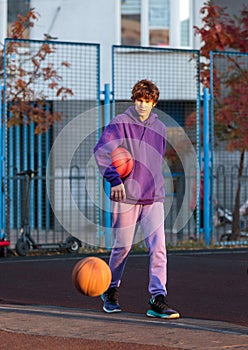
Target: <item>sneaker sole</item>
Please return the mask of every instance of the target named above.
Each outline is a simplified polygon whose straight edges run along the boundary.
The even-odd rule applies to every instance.
[[[179,313],[169,314],[161,314],[156,312],[152,310],[148,310],[146,314],[149,317],[153,317],[169,319],[176,319],[180,318],[180,314]]]
[[[111,310],[107,309],[103,306],[103,308],[104,312],[109,313],[115,313],[123,311],[120,309],[115,309]]]

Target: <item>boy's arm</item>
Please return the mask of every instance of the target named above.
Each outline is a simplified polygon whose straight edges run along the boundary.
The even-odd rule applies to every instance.
[[[109,124],[104,131],[94,149],[94,155],[98,166],[101,173],[106,180],[111,183],[111,187],[122,185],[122,181],[119,174],[116,170],[116,167],[112,165],[112,161],[111,154],[115,148],[122,144],[122,139],[120,135],[119,129],[117,128],[116,124]]]

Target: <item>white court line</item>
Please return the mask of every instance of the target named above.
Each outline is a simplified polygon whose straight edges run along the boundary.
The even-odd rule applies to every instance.
[[[99,312],[90,310],[76,309],[61,307],[39,306],[41,307],[33,306],[16,306],[8,305],[6,306],[0,305],[0,311],[24,313],[37,314],[44,316],[72,318],[74,317],[82,319],[89,319],[101,321],[118,322],[136,324],[162,326],[177,328],[181,328],[193,330],[207,331],[217,333],[235,335],[248,335],[248,330],[246,327],[215,321],[189,319],[188,323],[180,319],[175,321],[169,320],[150,319],[150,318],[142,316],[138,314],[122,313],[122,315],[116,314],[110,316]],[[205,325],[193,324],[191,322],[206,323]],[[214,323],[214,326],[210,326],[208,323]]]

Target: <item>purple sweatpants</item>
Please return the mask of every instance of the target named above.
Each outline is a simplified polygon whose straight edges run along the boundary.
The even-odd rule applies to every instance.
[[[160,294],[166,295],[167,269],[167,259],[164,228],[164,205],[160,202],[156,202],[150,205],[129,204],[117,202],[113,202],[112,215],[112,224],[114,239],[114,244],[111,253],[109,264],[112,274],[112,279],[110,287],[117,287],[120,285],[128,255],[132,247],[137,224],[140,224],[149,253],[150,260],[149,271],[149,283],[148,290],[152,297],[154,297]]]

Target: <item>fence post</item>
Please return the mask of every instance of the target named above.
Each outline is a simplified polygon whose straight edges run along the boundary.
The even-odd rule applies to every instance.
[[[208,88],[204,88],[204,102],[203,100],[204,108],[203,133],[204,156],[204,236],[206,245],[209,246],[210,244],[210,160],[209,153],[210,149],[209,138],[209,127],[210,129],[209,120],[210,122],[209,113],[209,92]]]
[[[109,182],[104,179],[104,210],[104,214],[105,236],[105,245],[107,250],[110,250],[111,246],[111,214],[110,195],[111,187]],[[104,88],[104,127],[105,127],[109,124],[110,120],[110,96],[111,94],[110,89],[110,85],[105,83]]]
[[[0,239],[6,238],[7,233],[6,220],[6,188],[5,165],[5,160],[6,156],[5,154],[6,150],[5,141],[5,132],[6,124],[4,111],[5,109],[5,102],[2,101],[2,97],[4,93],[5,96],[5,86],[0,79],[0,135],[0,182],[1,180],[0,189],[1,189],[0,196]],[[4,99],[5,101],[5,97],[4,95]]]
[[[3,117],[2,112],[3,108],[2,101],[2,96],[3,86],[1,80],[0,82],[0,102],[1,100],[0,109],[0,122],[1,120],[0,127],[0,150],[1,154],[0,167],[0,177],[1,183],[2,185],[3,177],[3,170],[2,172],[3,164],[3,151],[4,153],[3,146],[2,128],[4,127],[3,121],[2,123]],[[4,195],[2,186],[1,184],[1,188],[0,207],[0,238],[2,238],[3,224],[3,195]]]

